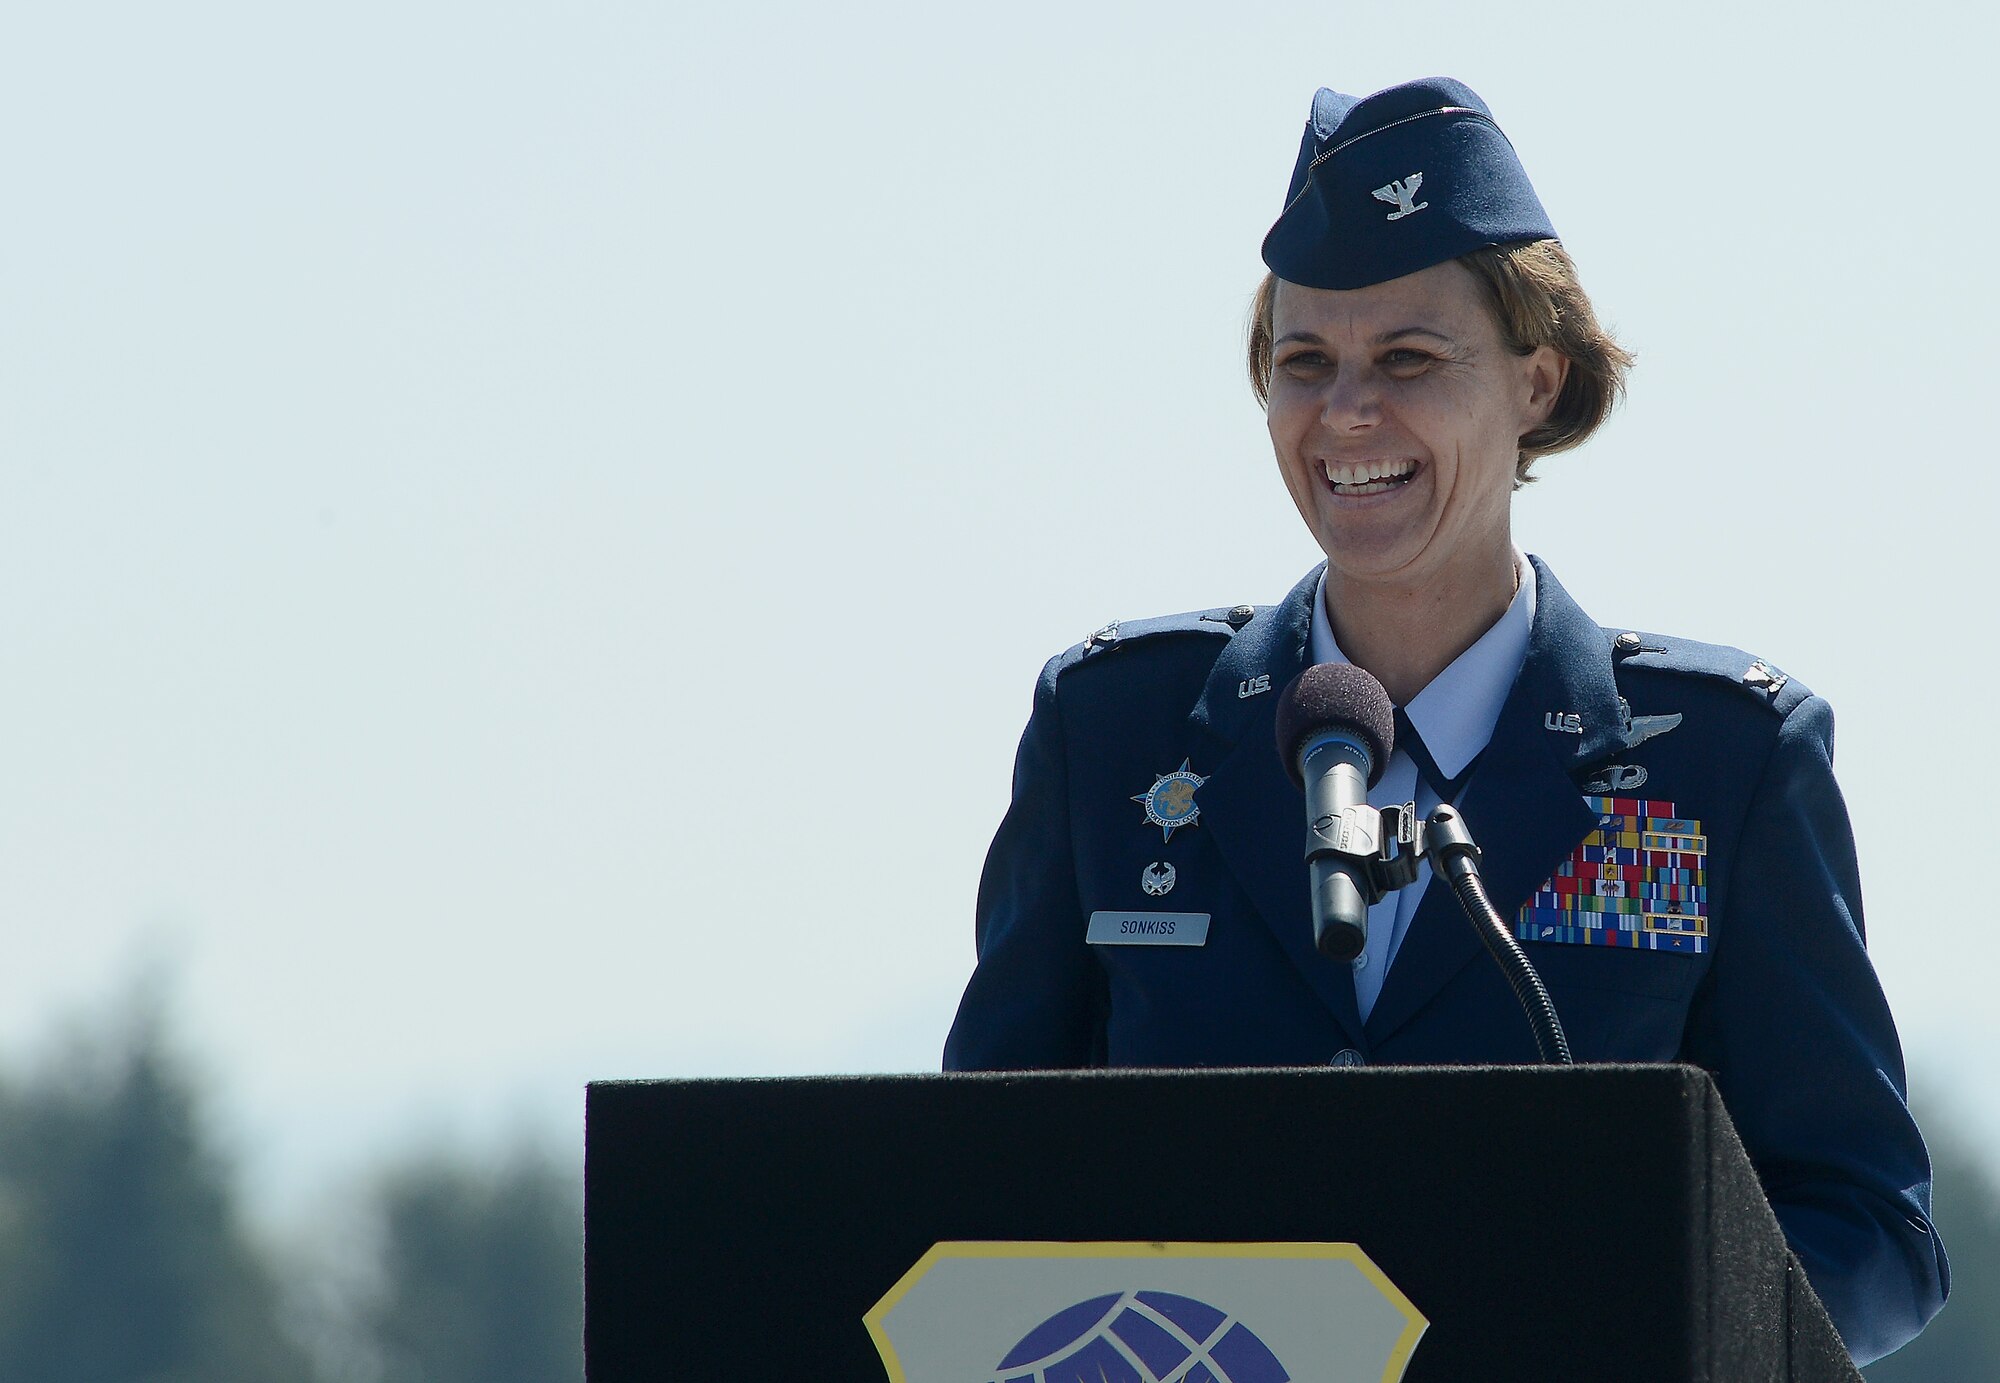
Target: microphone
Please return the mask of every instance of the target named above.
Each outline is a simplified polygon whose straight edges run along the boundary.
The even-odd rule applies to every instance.
[[[1393,749],[1394,710],[1387,693],[1371,674],[1352,664],[1321,664],[1307,667],[1284,688],[1277,707],[1277,749],[1293,782],[1305,791],[1308,829],[1306,856],[1316,947],[1329,960],[1351,961],[1365,949],[1368,908],[1381,894],[1361,862],[1380,853],[1381,820],[1367,808],[1367,791],[1379,781]]]

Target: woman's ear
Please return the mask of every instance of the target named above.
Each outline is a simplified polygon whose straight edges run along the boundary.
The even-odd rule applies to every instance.
[[[1551,415],[1569,371],[1571,361],[1552,346],[1543,345],[1522,359],[1527,390],[1523,410],[1523,433],[1546,423]]]

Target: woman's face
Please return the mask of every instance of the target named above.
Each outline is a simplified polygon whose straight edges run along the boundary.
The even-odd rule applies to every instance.
[[[1287,489],[1336,573],[1350,580],[1414,589],[1511,561],[1510,503],[1519,437],[1548,418],[1567,365],[1549,346],[1522,357],[1508,349],[1471,273],[1450,261],[1392,281],[1353,290],[1323,290],[1279,282],[1274,303],[1268,427]]]

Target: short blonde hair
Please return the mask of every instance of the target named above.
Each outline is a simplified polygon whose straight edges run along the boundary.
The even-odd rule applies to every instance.
[[[1558,241],[1542,240],[1479,248],[1456,259],[1476,280],[1507,346],[1522,356],[1549,345],[1570,362],[1566,377],[1548,420],[1520,437],[1516,468],[1516,487],[1530,482],[1532,465],[1538,458],[1579,446],[1599,428],[1624,393],[1626,374],[1636,359],[1600,325],[1578,279],[1574,263]],[[1267,273],[1254,295],[1248,337],[1247,364],[1253,390],[1261,404],[1267,404],[1273,366],[1273,314],[1277,277]]]

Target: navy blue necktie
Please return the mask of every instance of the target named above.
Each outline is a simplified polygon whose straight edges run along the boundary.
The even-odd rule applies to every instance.
[[[1478,761],[1478,755],[1455,777],[1446,777],[1432,756],[1403,708],[1397,706],[1394,710],[1395,748],[1404,752],[1416,766],[1421,779],[1431,787],[1442,803],[1452,803],[1471,775]]]

